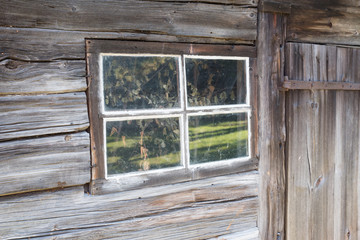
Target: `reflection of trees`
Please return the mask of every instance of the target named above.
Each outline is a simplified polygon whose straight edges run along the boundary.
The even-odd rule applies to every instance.
[[[245,62],[240,60],[221,60],[199,59],[186,58],[186,68],[187,86],[188,100],[191,106],[204,106],[211,105],[234,104],[240,104],[245,102],[246,94],[246,80]]]
[[[178,81],[177,60],[172,57],[158,57],[112,56],[105,56],[103,62],[105,107],[109,110],[137,109],[158,108],[163,108],[172,107],[178,104]]]

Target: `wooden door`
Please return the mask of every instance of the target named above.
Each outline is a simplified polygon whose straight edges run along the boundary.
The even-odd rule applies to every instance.
[[[359,169],[360,141],[360,90],[345,91],[341,89],[351,88],[355,89],[359,87],[360,79],[360,49],[320,45],[289,43],[286,47],[286,74],[290,79],[308,82],[323,82],[319,84],[287,84],[293,88],[299,89],[287,91],[286,104],[287,144],[287,189],[286,212],[286,234],[288,240],[300,240],[304,239],[323,240],[331,240],[360,239],[359,211],[360,199],[360,191],[359,187],[360,179]],[[326,84],[330,82],[341,82],[341,85],[337,84]],[[330,88],[339,90],[325,90]]]

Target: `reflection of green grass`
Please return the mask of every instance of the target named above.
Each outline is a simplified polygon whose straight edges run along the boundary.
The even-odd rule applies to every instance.
[[[203,123],[196,127],[189,127],[190,147],[191,163],[197,163],[229,159],[247,155],[247,142],[248,136],[247,123],[244,121],[240,122],[236,121],[223,121],[216,124],[210,123]],[[125,138],[125,147],[121,137],[113,137],[107,137],[108,169],[110,174],[127,172],[139,170],[144,159],[140,153],[140,136],[133,136]],[[149,149],[146,161],[149,163],[150,169],[155,169],[176,166],[180,165],[180,152],[168,152],[166,146],[163,154],[161,149],[163,148],[159,147],[154,149]],[[146,136],[148,139],[150,136]]]
[[[216,124],[212,123],[202,123],[197,126],[191,127],[189,128],[190,146],[190,157],[191,163],[198,163],[222,160],[235,158],[247,155],[247,145],[248,133],[247,126],[245,121],[240,122],[236,121],[224,121]]]

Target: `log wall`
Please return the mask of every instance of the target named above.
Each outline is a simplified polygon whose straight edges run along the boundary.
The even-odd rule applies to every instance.
[[[76,0],[54,1],[36,0],[31,2],[20,0],[11,1],[0,0],[0,156],[0,239],[34,238],[39,239],[100,239],[104,238],[137,239],[257,239],[259,234],[257,225],[258,207],[258,184],[257,161],[233,171],[231,175],[216,177],[212,176],[201,180],[104,195],[93,196],[83,192],[90,180],[91,171],[88,109],[86,96],[87,84],[85,39],[107,39],[215,44],[235,44],[250,49],[248,56],[256,57],[255,43],[257,36],[257,0],[201,1],[134,0],[116,1],[90,1]]]
[[[306,90],[282,92],[281,86],[286,74],[293,80],[305,80],[359,82],[359,51],[334,45],[347,45],[360,46],[360,3],[355,0],[284,0],[270,1],[244,0],[208,0],[204,1],[186,0],[153,0],[93,1],[77,0],[51,1],[0,0],[0,198],[0,238],[11,239],[27,238],[88,239],[108,238],[149,239],[161,236],[166,239],[257,239],[259,235],[264,239],[360,239],[358,175],[359,147],[359,97],[357,92]],[[89,124],[86,94],[87,84],[85,39],[100,39],[242,45],[251,48],[251,56],[257,57],[259,76],[258,97],[254,102],[259,104],[259,139],[260,177],[257,171],[257,162],[238,170],[237,174],[120,193],[95,196],[84,194],[84,188],[90,181],[90,144],[88,130]],[[333,44],[331,46],[300,44],[299,43]],[[258,73],[254,70],[252,74],[255,80]]]

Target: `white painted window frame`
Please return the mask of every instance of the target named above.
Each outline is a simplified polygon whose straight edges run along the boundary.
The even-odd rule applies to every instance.
[[[163,173],[167,173],[188,171],[193,173],[203,169],[215,169],[226,166],[230,167],[237,164],[248,161],[252,157],[251,134],[251,117],[252,109],[250,105],[250,90],[249,57],[221,56],[199,55],[189,55],[185,54],[181,55],[161,54],[134,54],[112,53],[99,53],[99,67],[100,91],[98,92],[100,101],[100,116],[103,120],[103,136],[105,179],[121,182],[133,176],[138,177],[144,175],[147,177],[156,176]],[[130,56],[169,57],[178,57],[179,81],[180,90],[179,88],[180,107],[167,109],[126,110],[122,111],[105,111],[104,97],[103,60],[103,56]],[[125,173],[108,176],[107,171],[106,123],[110,121],[118,121],[140,119],[169,118],[170,117],[179,118],[180,134],[180,144],[181,166],[153,170]],[[247,113],[248,123],[248,156],[237,158],[204,163],[194,164],[190,165],[190,159],[188,127],[188,117],[193,116],[225,114],[231,113]],[[209,106],[189,107],[187,101],[186,78],[186,73],[185,58],[200,59],[229,60],[238,60],[245,61],[246,87],[246,100],[245,104],[220,105]]]

